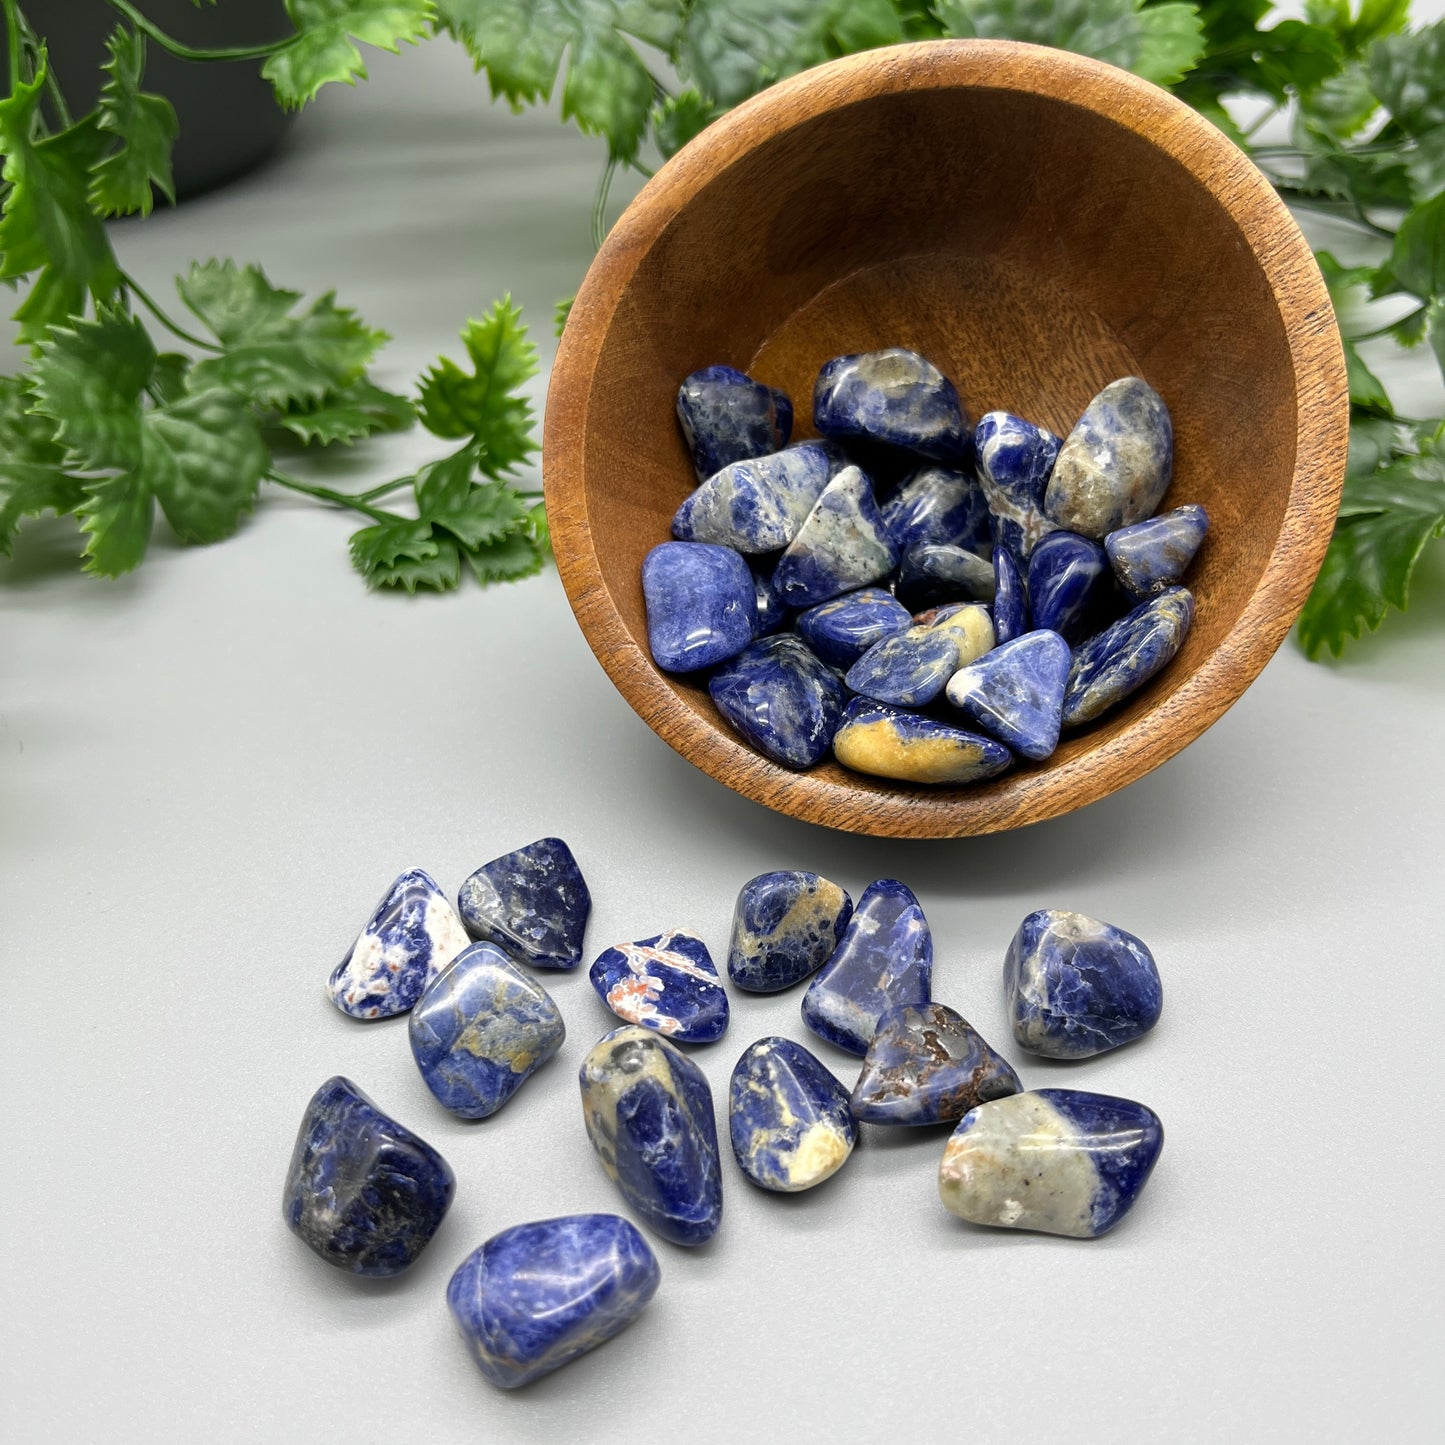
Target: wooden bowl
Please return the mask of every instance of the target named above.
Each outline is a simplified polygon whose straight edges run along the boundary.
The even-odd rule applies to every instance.
[[[584,279],[559,348],[547,398],[543,460],[545,495],[559,571],[583,633],[618,689],[649,726],[698,768],[751,799],[800,819],[875,836],[946,837],[1013,828],[1089,804],[1145,775],[1197,737],[1241,695],[1282,641],[1307,596],[1331,534],[1346,460],[1349,404],[1341,345],[1326,290],[1304,239],[1268,182],[1221,132],[1166,92],[1111,66],[1055,50],[1001,41],[936,41],[880,50],[831,63],[774,86],[706,130],[660,170],[621,217]],[[1138,373],[1164,394],[1174,419],[1177,465],[1165,505],[1204,503],[1212,530],[1186,581],[1198,600],[1193,630],[1173,663],[1111,715],[1063,741],[1051,759],[970,788],[927,788],[860,776],[830,761],[800,775],[774,764],[741,741],[720,718],[701,679],[663,674],[650,658],[639,572],[646,551],[669,536],[672,513],[696,483],[673,410],[681,378],[707,363],[730,363],[786,391],[797,405],[796,437],[809,435],[813,378],[827,357],[892,345],[917,349],[952,377],[972,418],[1002,407],[1066,434],[1092,396],[1113,378]]]

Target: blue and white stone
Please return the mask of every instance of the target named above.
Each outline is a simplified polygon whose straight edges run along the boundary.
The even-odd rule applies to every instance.
[[[936,460],[955,463],[966,459],[969,443],[968,422],[953,384],[930,362],[915,352],[896,347],[872,352],[837,357],[822,366],[815,385],[813,407],[815,429],[824,436],[868,441],[904,448]]]
[[[455,1188],[454,1174],[438,1151],[382,1111],[348,1079],[336,1075],[321,1086],[309,1102],[298,1133],[283,1192],[283,1215],[289,1228],[327,1263],[365,1277],[391,1277],[410,1266],[435,1234],[451,1203]]]
[[[1194,610],[1193,594],[1181,587],[1174,587],[1138,605],[1128,614],[1075,649],[1064,700],[1063,725],[1071,728],[1093,721],[1133,693],[1171,661],[1181,648],[1192,623]]]
[[[914,625],[877,643],[859,658],[847,672],[844,685],[852,692],[878,701],[911,707],[922,707],[940,694],[959,663],[959,645],[955,632],[947,627]]]
[[[590,892],[569,846],[561,838],[547,837],[490,861],[469,875],[458,892],[458,913],[471,936],[491,941],[519,961],[538,968],[572,970],[581,963],[585,930],[591,907]]]
[[[1047,758],[1056,749],[1061,728],[1063,699],[1072,657],[1066,643],[1054,631],[1032,631],[1000,646],[952,675],[947,686],[947,699],[987,733],[1033,762]]]
[[[795,626],[798,634],[825,664],[846,670],[878,641],[906,629],[911,623],[910,613],[891,593],[877,587],[867,587],[838,597],[803,611],[796,619]]]
[[[493,1236],[465,1259],[450,1278],[446,1300],[463,1339],[481,1371],[492,1384],[505,1389],[516,1388],[554,1370],[612,1338],[638,1317],[655,1293],[661,1276],[657,1258],[631,1222],[612,1214],[582,1214],[520,1224]]]
[[[541,1065],[555,1055],[566,1035],[561,1013],[547,991],[491,942],[479,942],[468,948],[426,988],[408,1020],[410,1046],[423,1080],[441,1104],[459,1117],[476,1120],[494,1114]]]
[[[840,763],[858,772],[912,783],[960,786],[989,779],[1005,771],[1014,762],[1011,752],[998,741],[945,723],[921,713],[859,697],[849,703],[833,741],[834,753]]]
[[[778,763],[796,769],[808,768],[826,755],[841,716],[845,693],[835,673],[820,661],[797,635],[785,633],[759,639],[717,670],[709,682],[709,693],[721,714],[743,738]]]
[[[788,442],[793,422],[793,407],[789,398],[781,391],[749,378],[746,374],[728,365],[713,365],[688,375],[680,386],[676,404],[677,414],[700,481],[731,463],[776,451]]]
[[[736,986],[750,992],[773,993],[790,987],[817,971],[831,957],[854,910],[848,891],[815,873],[804,870],[781,870],[765,873],[748,881],[740,891],[734,912],[727,963],[728,975]]]
[[[1154,957],[1142,940],[1124,930],[1079,913],[1045,908],[1027,915],[1009,946],[1004,963],[1004,982],[1012,1030],[1018,1044],[1030,1052],[1054,1059],[1084,1059],[1133,1041],[1154,1027],[1162,1010],[1162,986]]]
[[[1109,533],[1104,540],[1105,549],[1117,577],[1126,591],[1136,600],[1152,596],[1181,580],[1203,541],[1209,526],[1208,514],[1201,505],[1189,504]]]
[[[642,580],[650,647],[655,663],[666,671],[683,672],[705,669],[736,655],[754,638],[756,626],[756,590],[752,574],[742,556],[731,548],[704,543],[670,542],[655,545],[643,560]]]
[[[1113,1227],[1131,1210],[1153,1169],[1163,1145],[1163,1127],[1156,1113],[1135,1101],[1068,1089],[1041,1089],[985,1103],[965,1115],[948,1141],[939,1173],[939,1194],[948,1210],[971,1223],[1031,1230],[1077,1238],[1098,1237]]]
[[[673,930],[636,942],[619,944],[605,951],[592,965],[589,978],[597,994],[619,1018],[684,1042],[705,1043],[719,1039],[728,1025],[729,1002],[704,940],[686,930]]]
[[[757,605],[756,630],[758,637],[772,632],[783,625],[787,618],[789,610],[773,588],[770,569],[766,572],[754,571],[754,577]]]
[[[981,418],[974,433],[978,478],[993,517],[993,541],[1007,548],[1020,564],[1026,561],[1035,544],[1056,526],[1043,512],[1043,501],[1049,477],[1062,442],[1052,433],[1008,412],[994,411]]]
[[[1060,449],[1045,492],[1044,509],[1049,518],[1063,528],[1097,540],[1154,514],[1167,491],[1172,474],[1173,434],[1169,410],[1160,395],[1139,377],[1125,377],[1104,388],[1090,403]]]
[[[427,983],[454,959],[470,941],[455,911],[431,876],[418,867],[402,873],[390,887],[341,963],[332,971],[327,988],[336,1007],[353,1018],[369,1020],[397,1015],[412,1008]]]
[[[1010,641],[1030,630],[1029,604],[1024,580],[1013,554],[1007,547],[1000,545],[993,549],[995,580],[992,615],[998,646]]]
[[[847,1160],[857,1140],[857,1127],[850,1113],[847,1090],[810,1051],[788,1039],[774,1036],[760,1039],[746,1050],[733,1069],[729,1093],[729,1124],[733,1152],[743,1173],[760,1187],[777,1192],[797,1192],[814,1187],[836,1173]]]
[[[625,1200],[651,1230],[674,1243],[687,1246],[702,1245],[718,1231],[722,1213],[721,1168],[712,1095],[699,1066],[655,1032],[628,1025],[604,1036],[585,1057],[579,1073],[585,1122],[590,1142]]]
[[[885,525],[900,554],[917,545],[934,543],[962,546],[973,551],[986,552],[991,544],[990,508],[979,484],[965,473],[941,467],[928,467],[914,473],[881,508]]]
[[[993,620],[989,607],[975,603],[954,603],[920,614],[915,619],[916,624],[937,631],[946,631],[953,635],[959,646],[959,667],[966,665],[992,650],[996,642]]]
[[[807,608],[886,577],[897,563],[897,552],[884,527],[869,480],[857,466],[849,466],[830,481],[779,560],[773,574],[774,589],[790,607]]]
[[[829,481],[844,465],[841,450],[829,442],[807,441],[763,457],[730,465],[705,480],[679,507],[672,524],[673,535],[681,540],[723,544],[745,554],[769,553],[783,548],[791,542]]]
[[[996,585],[992,562],[965,548],[940,544],[924,544],[911,547],[901,558],[895,591],[900,602],[915,611],[959,601],[987,601],[992,599]]]
[[[1069,644],[1076,644],[1091,631],[1113,585],[1106,554],[1099,544],[1072,532],[1056,531],[1039,541],[1030,555],[1028,567],[1028,588],[1034,628],[1058,632]]]
[[[918,900],[902,882],[882,878],[870,884],[861,897],[835,953],[810,984],[801,1003],[804,1023],[827,1041],[855,1055],[864,1056],[883,1013],[902,1005],[923,1006],[931,997],[933,955],[931,933]]]
[[[978,1104],[1019,1092],[1023,1088],[1015,1071],[960,1014],[945,1005],[931,1003],[894,1008],[881,1016],[850,1099],[851,1112],[860,1121],[875,1124],[917,1126],[956,1121]]]

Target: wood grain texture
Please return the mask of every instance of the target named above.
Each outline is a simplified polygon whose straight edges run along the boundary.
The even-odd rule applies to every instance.
[[[1012,828],[1082,807],[1145,775],[1204,732],[1242,693],[1283,640],[1304,602],[1330,540],[1349,442],[1344,356],[1326,291],[1303,237],[1268,182],[1218,130],[1164,91],[1112,67],[1064,52],[1000,41],[936,41],[851,56],[779,84],[727,115],[665,165],[621,217],[584,280],[557,353],[544,422],[543,478],[557,564],[578,622],[602,665],[637,713],[683,756],[731,788],[773,809],[830,827],[878,835],[945,838]],[[972,789],[908,787],[856,775],[831,762],[798,775],[751,751],[720,719],[702,683],[657,671],[648,653],[639,566],[694,483],[672,408],[680,379],[703,364],[730,362],[789,392],[808,436],[813,376],[828,356],[889,345],[915,347],[953,378],[972,417],[1003,406],[1065,433],[1100,387],[1130,371],[1148,379],[1168,401],[1176,428],[1176,476],[1164,506],[1203,502],[1214,525],[1188,580],[1198,603],[1192,634],[1174,663],[1114,713],[1064,742],[1051,758]]]

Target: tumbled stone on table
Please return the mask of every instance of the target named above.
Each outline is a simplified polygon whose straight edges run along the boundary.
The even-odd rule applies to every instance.
[[[1143,1035],[1157,1023],[1162,1007],[1162,987],[1155,961],[1148,947],[1133,934],[1082,914],[1046,908],[1027,915],[1009,946],[1004,963],[1004,981],[1013,1033],[1019,1045],[1033,1053],[1056,1059],[1081,1059],[1118,1047]]]
[[[734,1067],[729,1090],[730,1141],[739,1166],[747,1177],[763,1188],[780,1192],[798,1192],[812,1187],[832,1176],[847,1161],[858,1135],[845,1088],[811,1052],[789,1039],[774,1036],[760,1039],[746,1050]]]
[[[677,672],[701,670],[735,656],[754,638],[756,625],[756,590],[750,570],[742,557],[730,548],[704,543],[668,542],[651,548],[641,567],[650,649],[658,667]]]
[[[749,461],[733,463],[708,478],[682,502],[673,519],[672,532],[680,540],[720,544],[749,555],[774,552],[786,546],[796,534],[832,476],[842,469],[841,451],[831,443],[810,441]]]
[[[1013,555],[1005,546],[995,546],[993,553],[995,584],[993,604],[993,619],[997,644],[1002,645],[1030,630],[1029,607],[1024,581]]]
[[[798,616],[795,623],[797,633],[823,662],[835,668],[847,669],[876,642],[908,627],[911,621],[910,613],[891,593],[877,587],[865,587],[807,609]]]
[[[933,543],[960,545],[976,552],[988,548],[990,536],[990,515],[987,501],[978,483],[964,473],[941,467],[927,467],[913,474],[881,508],[885,525],[900,554],[915,545]]]
[[[756,381],[731,366],[714,365],[692,373],[680,384],[676,411],[700,481],[731,463],[776,451],[788,442],[793,422],[793,404],[783,392]]]
[[[703,1244],[717,1232],[722,1214],[721,1168],[712,1097],[706,1078],[695,1063],[654,1031],[628,1025],[604,1036],[585,1056],[579,1074],[585,1123],[590,1140],[605,1170],[627,1202],[649,1228],[674,1243],[689,1246]]]
[[[433,879],[420,868],[401,873],[387,892],[341,963],[333,970],[328,983],[329,994],[338,1009],[356,1019],[373,1020],[406,1012],[415,1004],[425,986],[470,943],[456,912]]]
[[[743,886],[735,906],[727,962],[728,975],[736,986],[751,992],[768,993],[787,989],[818,970],[832,954],[842,936],[854,907],[846,890],[815,873],[803,870],[779,870],[758,875]]]
[[[917,712],[859,697],[848,704],[834,739],[834,752],[839,762],[854,770],[876,776],[924,784],[959,785],[987,780],[1005,771],[1014,759],[1009,750],[996,740],[949,725]]]
[[[915,611],[961,600],[992,600],[996,578],[991,562],[966,548],[941,544],[923,544],[912,547],[902,556],[895,590],[900,602]]]
[[[1048,480],[1062,441],[1052,433],[1008,412],[994,411],[979,419],[974,438],[979,479],[993,518],[993,540],[1006,548],[1022,565],[1040,538],[1056,528],[1043,511],[1043,501]]]
[[[859,658],[845,675],[845,686],[852,692],[878,701],[907,706],[923,706],[938,695],[959,665],[959,646],[956,634],[949,628],[916,624],[877,643]]]
[[[1049,757],[1057,746],[1061,726],[1063,699],[1071,661],[1068,645],[1054,632],[1038,629],[1004,644],[954,674],[947,685],[947,698],[981,728],[1020,755],[1036,761]]]
[[[478,1367],[491,1383],[505,1389],[516,1388],[552,1371],[610,1339],[638,1317],[655,1293],[661,1276],[657,1259],[635,1226],[619,1216],[601,1213],[576,1215],[521,1224],[494,1235],[460,1264],[448,1284],[447,1303],[459,1330]]]
[[[1075,649],[1064,700],[1063,723],[1065,727],[1079,726],[1098,718],[1134,692],[1172,660],[1184,642],[1193,619],[1194,604],[1191,592],[1176,586],[1140,604],[1125,616]]]
[[[1048,517],[1062,528],[1096,539],[1153,515],[1168,489],[1172,471],[1173,435],[1169,409],[1156,391],[1139,377],[1125,377],[1104,388],[1090,403],[1058,452],[1045,494],[1043,506]]]
[[[895,347],[872,352],[840,356],[823,364],[815,385],[813,407],[815,429],[824,436],[871,441],[907,449],[938,461],[957,462],[967,457],[969,439],[967,421],[954,386],[931,362],[911,350]]]
[[[1041,1089],[987,1102],[966,1114],[948,1141],[939,1173],[939,1194],[948,1210],[972,1223],[1031,1230],[1077,1238],[1099,1237],[1128,1214],[1152,1172],[1163,1144],[1163,1127],[1155,1112],[1134,1101],[1070,1089]]]
[[[1028,589],[1034,628],[1057,632],[1073,645],[1089,633],[1113,584],[1106,556],[1101,545],[1071,532],[1055,531],[1038,542],[1028,561]]]
[[[493,1115],[541,1065],[554,1055],[566,1037],[560,1010],[545,989],[491,942],[478,942],[467,949],[424,990],[408,1020],[410,1047],[423,1079],[439,1102],[461,1118],[478,1119]]]
[[[883,1014],[867,1050],[862,1071],[851,1094],[850,1107],[857,1120],[873,1124],[917,1126],[956,1121],[979,1103],[1017,1093],[1023,1088],[1015,1071],[959,1013],[943,1004],[930,1003],[917,1006],[905,1005]]]
[[[801,1003],[804,1023],[828,1042],[862,1057],[873,1037],[880,1017],[890,1009],[904,1004],[921,1005],[930,1001],[933,957],[931,934],[924,914],[914,894],[898,880],[880,879],[870,884],[861,897],[835,953],[810,984]]]
[[[706,1043],[721,1037],[728,1024],[730,1005],[705,941],[686,930],[673,930],[635,942],[619,944],[605,951],[592,965],[589,978],[597,994],[619,1018],[684,1042]]]
[[[467,878],[458,893],[458,913],[471,936],[492,941],[516,959],[539,968],[571,970],[581,962],[583,941],[591,906],[591,896],[572,851],[562,839],[549,836],[486,863]]]
[[[791,607],[809,607],[888,576],[897,562],[897,552],[885,530],[869,480],[856,465],[844,469],[830,481],[779,560],[772,577],[778,595]]]
[[[946,631],[953,635],[959,646],[959,667],[968,664],[990,651],[997,644],[993,620],[988,607],[978,603],[953,603],[919,614],[914,623],[937,631]]]
[[[1180,581],[1201,545],[1209,526],[1208,515],[1202,506],[1189,504],[1110,533],[1104,539],[1105,550],[1120,582],[1131,596],[1138,599],[1153,595]]]
[[[307,1104],[288,1170],[283,1195],[283,1215],[289,1227],[323,1260],[349,1272],[372,1277],[393,1277],[411,1265],[438,1229],[452,1201],[456,1179],[439,1152],[382,1111],[349,1079],[337,1075],[322,1085]]]
[[[770,572],[754,571],[754,578],[757,607],[756,622],[758,636],[772,632],[783,624],[788,614],[788,608],[773,588]]]
[[[761,638],[719,669],[709,681],[709,693],[722,715],[747,741],[778,763],[801,770],[814,764],[827,754],[844,705],[844,693],[835,673],[815,657],[800,638],[790,633]]]

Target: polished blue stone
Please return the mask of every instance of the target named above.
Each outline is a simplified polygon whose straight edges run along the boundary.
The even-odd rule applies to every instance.
[[[750,461],[732,463],[707,479],[686,498],[674,516],[672,531],[676,539],[725,545],[745,554],[762,554],[780,550],[791,542],[830,479],[846,465],[840,449],[830,442],[808,441]]]
[[[458,913],[471,936],[496,943],[517,960],[539,968],[571,970],[581,963],[585,930],[591,907],[591,896],[574,856],[564,840],[550,836],[492,860],[471,873],[458,892]]]
[[[804,610],[796,619],[796,632],[823,662],[835,668],[847,669],[878,641],[908,627],[912,620],[909,612],[892,594],[880,588],[866,587]]]
[[[709,667],[737,654],[754,638],[756,625],[756,591],[751,572],[743,558],[730,548],[703,543],[669,542],[653,547],[642,563],[642,581],[651,653],[658,666],[669,671],[694,671]]]
[[[793,422],[792,401],[782,392],[753,380],[731,366],[711,365],[689,375],[679,387],[676,411],[700,481],[731,463],[778,450],[788,442]]]
[[[727,963],[728,974],[735,985],[750,992],[770,993],[791,987],[817,970],[829,959],[842,936],[854,906],[845,889],[813,872],[801,870],[779,870],[758,875],[743,886],[735,906]]]
[[[762,636],[778,628],[786,621],[789,609],[773,588],[770,572],[755,572],[754,577],[757,605],[757,635]]]
[[[960,1014],[945,1005],[931,1003],[896,1007],[883,1014],[865,1055],[863,1068],[851,1095],[850,1110],[859,1121],[876,1124],[918,1126],[954,1121],[982,1102],[1018,1092],[1023,1088],[1015,1071]]]
[[[1092,1211],[1093,1234],[1098,1237],[1116,1225],[1133,1206],[1153,1170],[1163,1146],[1163,1124],[1153,1109],[1132,1100],[1080,1090],[1056,1088],[1037,1091],[1070,1126],[1076,1146],[1089,1156],[1098,1181]]]
[[[744,1175],[763,1188],[780,1192],[798,1192],[821,1183],[845,1164],[857,1140],[857,1126],[850,1112],[847,1090],[811,1052],[789,1039],[775,1036],[761,1039],[747,1049],[734,1068],[729,1089],[729,1125],[733,1152]]]
[[[1087,1058],[1130,1042],[1152,1029],[1162,1010],[1162,984],[1150,949],[1135,935],[1082,914],[1046,908],[1027,915],[1010,944],[1004,962],[1004,982],[1012,1030],[1019,1045],[1032,1053],[1058,1059]]]
[[[994,411],[981,418],[974,432],[978,477],[993,517],[993,541],[1006,547],[1020,564],[1026,560],[1039,539],[1055,528],[1044,514],[1042,504],[1048,480],[1062,441],[1052,433],[1008,412]]]
[[[1030,630],[1030,613],[1025,583],[1013,554],[1005,547],[999,544],[993,551],[995,582],[993,609],[996,645],[1002,645]]]
[[[904,448],[942,462],[958,462],[967,458],[969,447],[968,423],[954,386],[934,365],[913,351],[895,347],[873,352],[840,356],[823,364],[815,385],[813,407],[815,429],[824,436],[863,440]]]
[[[453,908],[433,879],[422,869],[410,869],[396,879],[329,980],[328,991],[337,1008],[352,1017],[368,1021],[409,1011],[427,984],[468,945],[469,939]]]
[[[845,678],[845,686],[854,693],[882,702],[911,707],[923,706],[938,696],[959,664],[959,644],[957,635],[947,627],[913,625],[878,642],[859,658],[848,671]]]
[[[424,1081],[441,1104],[464,1119],[486,1118],[500,1109],[532,1073],[555,1054],[565,1038],[565,1027],[558,1006],[535,979],[525,974],[502,950],[490,942],[474,943],[430,983],[408,1017],[410,1047]]]
[[[288,1225],[322,1260],[350,1272],[371,1277],[394,1276],[410,1266],[433,1236],[452,1202],[456,1178],[437,1150],[383,1112],[348,1079],[336,1075],[321,1086],[309,1102],[298,1133],[283,1192],[283,1215]]]
[[[659,1235],[677,1244],[692,1246],[704,1243],[716,1233],[722,1217],[721,1169],[712,1096],[706,1078],[696,1064],[658,1034],[628,1025],[603,1037],[584,1058],[579,1074],[586,1131],[603,1166],[631,1208]]]
[[[933,957],[931,934],[921,907],[912,892],[898,880],[880,879],[869,885],[859,901],[843,937],[831,959],[810,983],[802,1002],[803,1022],[827,1041],[862,1057],[873,1037],[880,1017],[891,1008],[906,1004],[921,1005],[930,1001]]]
[[[730,1013],[727,996],[704,940],[685,930],[674,930],[635,942],[620,944],[605,951],[593,964],[588,977],[599,996],[619,1018],[685,1042],[700,1043],[716,1041],[726,1029]]]
[[[1034,627],[1058,632],[1071,646],[1089,634],[1113,586],[1107,558],[1101,545],[1070,532],[1056,531],[1041,539],[1030,555],[1028,566],[1028,589]]]
[[[1011,751],[993,739],[955,727],[922,713],[856,696],[845,710],[834,740],[834,753],[839,762],[855,771],[909,782],[933,785],[964,785],[986,780],[1006,771],[1013,761]]]
[[[613,1214],[583,1214],[520,1224],[495,1235],[466,1258],[453,1274],[447,1289],[447,1304],[475,1361],[490,1382],[502,1388],[514,1388],[546,1374],[613,1337],[637,1317],[655,1294],[661,1276],[657,1258],[632,1223]]]
[[[902,557],[895,589],[898,599],[911,610],[918,611],[957,601],[989,601],[994,595],[995,575],[991,562],[966,548],[940,544],[922,544],[910,548]]]
[[[1035,761],[1048,757],[1056,748],[1061,726],[1063,699],[1071,662],[1069,647],[1057,633],[1038,629],[996,648],[954,674],[948,683],[947,698],[981,728],[1023,756]]]
[[[789,607],[806,608],[886,577],[895,567],[898,553],[884,527],[869,479],[858,467],[843,468],[828,484],[775,567],[772,584]]]
[[[827,754],[846,698],[836,674],[822,663],[798,636],[785,633],[759,639],[716,671],[709,683],[709,694],[724,717],[748,742],[784,767],[808,768]]]
[[[911,475],[881,509],[885,525],[900,554],[919,544],[935,543],[962,546],[972,551],[986,552],[990,543],[990,511],[980,485],[965,473],[941,467],[927,467]]]
[[[1104,539],[1105,549],[1116,575],[1126,591],[1137,600],[1153,595],[1180,581],[1201,545],[1209,527],[1208,515],[1202,506],[1189,504],[1110,533]]]
[[[1128,614],[1075,649],[1063,707],[1064,727],[1080,726],[1097,718],[1128,696],[1171,661],[1185,641],[1193,619],[1194,604],[1191,592],[1177,586],[1141,603]]]

